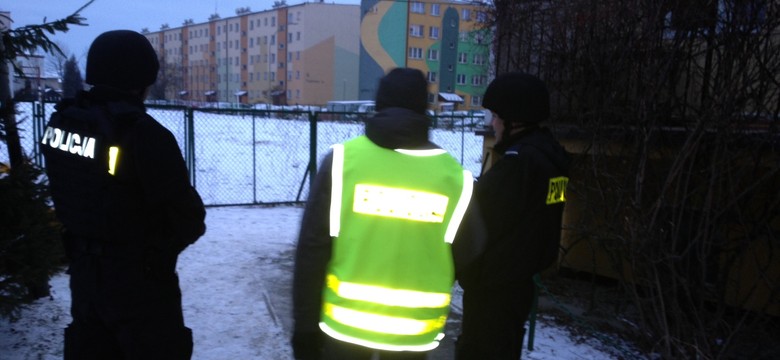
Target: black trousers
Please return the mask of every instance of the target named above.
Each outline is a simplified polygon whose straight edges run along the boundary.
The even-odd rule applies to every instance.
[[[73,261],[69,270],[72,300],[71,311],[74,321],[65,329],[64,360],[96,360],[101,359],[150,360],[187,360],[191,358],[193,345],[191,330],[184,325],[177,274],[170,265],[153,269],[144,264],[127,260],[106,258],[88,255],[80,257]]]
[[[524,327],[531,309],[533,300],[534,285],[533,280],[529,277],[520,288],[509,291],[464,291],[462,329],[456,344],[456,360],[516,360],[521,358],[523,338],[525,333]]]
[[[398,351],[385,351],[373,349],[349,343],[336,340],[324,334],[323,360],[370,360],[374,359],[385,360],[426,360],[428,352]],[[374,354],[379,357],[373,358]]]

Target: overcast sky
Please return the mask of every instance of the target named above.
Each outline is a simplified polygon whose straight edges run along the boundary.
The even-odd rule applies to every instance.
[[[79,60],[80,66],[84,68],[88,49],[93,39],[101,33],[109,30],[124,29],[139,31],[144,28],[154,31],[159,30],[161,25],[166,23],[172,27],[179,27],[187,19],[192,19],[196,23],[206,22],[209,16],[215,12],[224,18],[234,16],[237,8],[248,7],[254,12],[271,9],[275,0],[96,0],[80,13],[88,26],[74,26],[67,33],[56,35],[53,39],[67,48],[66,52],[74,54]],[[10,27],[13,29],[33,24],[39,24],[45,20],[50,21],[65,18],[88,2],[88,0],[1,0],[0,11],[10,11],[13,22]],[[325,0],[329,3],[350,4],[359,4],[361,0]],[[305,0],[287,0],[288,5],[294,5],[306,2]]]

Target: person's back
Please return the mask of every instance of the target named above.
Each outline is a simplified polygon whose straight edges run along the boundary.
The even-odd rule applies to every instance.
[[[395,69],[383,78],[377,96],[377,114],[366,121],[366,134],[334,146],[332,153],[325,158],[312,190],[302,224],[298,247],[294,287],[294,311],[295,323],[293,346],[297,359],[318,359],[320,343],[324,342],[324,359],[369,359],[375,352],[381,357],[425,358],[427,352],[437,346],[447,317],[457,258],[453,261],[454,239],[470,200],[472,178],[449,154],[428,140],[429,119],[425,116],[427,85],[424,76],[417,70]],[[328,336],[321,340],[320,329]]]
[[[63,236],[70,266],[73,321],[65,332],[65,359],[189,359],[192,349],[191,332],[183,323],[180,294],[175,268],[178,254],[205,232],[205,212],[201,199],[189,183],[186,167],[175,139],[170,132],[145,113],[143,98],[156,77],[158,66],[155,52],[144,36],[130,31],[113,31],[102,34],[94,41],[89,53],[86,80],[93,88],[60,103],[45,129],[41,142],[56,212],[64,228]]]

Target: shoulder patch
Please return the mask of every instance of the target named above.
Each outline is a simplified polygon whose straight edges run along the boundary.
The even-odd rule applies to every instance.
[[[547,195],[546,204],[550,205],[558,203],[563,203],[566,201],[565,196],[565,192],[569,179],[568,177],[562,177],[556,177],[549,180],[548,194]]]

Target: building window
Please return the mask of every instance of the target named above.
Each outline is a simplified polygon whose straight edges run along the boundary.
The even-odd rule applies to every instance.
[[[485,59],[484,55],[480,54],[474,54],[473,59],[473,64],[478,65],[484,65],[485,63]]]
[[[459,41],[463,42],[467,42],[469,39],[469,32],[467,31],[460,31],[459,34]]]
[[[425,12],[425,4],[421,2],[412,2],[411,5],[411,12],[414,13],[424,14]]]
[[[300,51],[296,51],[296,60],[300,60]]]
[[[462,64],[466,64],[468,61],[468,54],[464,52],[462,52],[458,54],[458,63]]]
[[[438,39],[439,37],[439,27],[431,26],[429,29],[429,37],[432,39]]]
[[[480,44],[482,44],[484,41],[484,37],[485,37],[483,33],[477,32],[474,37],[475,43]]]
[[[482,23],[487,22],[487,13],[482,11],[477,11],[476,14],[476,21]]]
[[[298,42],[301,38],[301,32],[296,32],[296,39]]]
[[[294,34],[290,33],[288,35],[288,43],[294,42],[293,41],[293,35]]]
[[[287,74],[288,81],[291,81],[292,79],[292,71],[288,71]]]
[[[300,71],[296,71],[296,75],[295,76],[296,80],[299,79],[300,79]]]
[[[466,75],[462,74],[457,74],[456,77],[456,84],[459,85],[465,85],[466,83]]]
[[[422,59],[422,48],[412,47],[410,47],[409,50],[409,58],[412,59]]]
[[[471,85],[476,86],[484,86],[486,81],[486,77],[485,76],[475,75],[472,77]]]
[[[427,78],[430,83],[435,83],[436,81],[436,76],[437,76],[436,72],[428,72],[427,74]]]
[[[293,53],[292,55],[292,53],[288,53],[287,60],[289,62],[293,61],[292,60]]]
[[[471,96],[471,105],[474,106],[481,106],[481,96],[480,96],[475,95]]]
[[[428,60],[437,61],[439,57],[439,51],[436,49],[429,49],[428,52]]]
[[[462,14],[461,18],[465,21],[470,21],[471,19],[471,13],[470,9],[464,9],[466,8],[462,9]]]
[[[431,15],[434,16],[439,16],[440,14],[440,4],[434,3],[435,4],[431,4]]]
[[[270,41],[270,45],[275,45],[276,41],[275,35],[271,35]]]
[[[275,17],[271,17],[271,26],[274,26],[275,28],[276,24],[276,19]]]
[[[423,25],[410,25],[410,36],[415,37],[422,37],[423,35],[423,29],[424,29]]]

